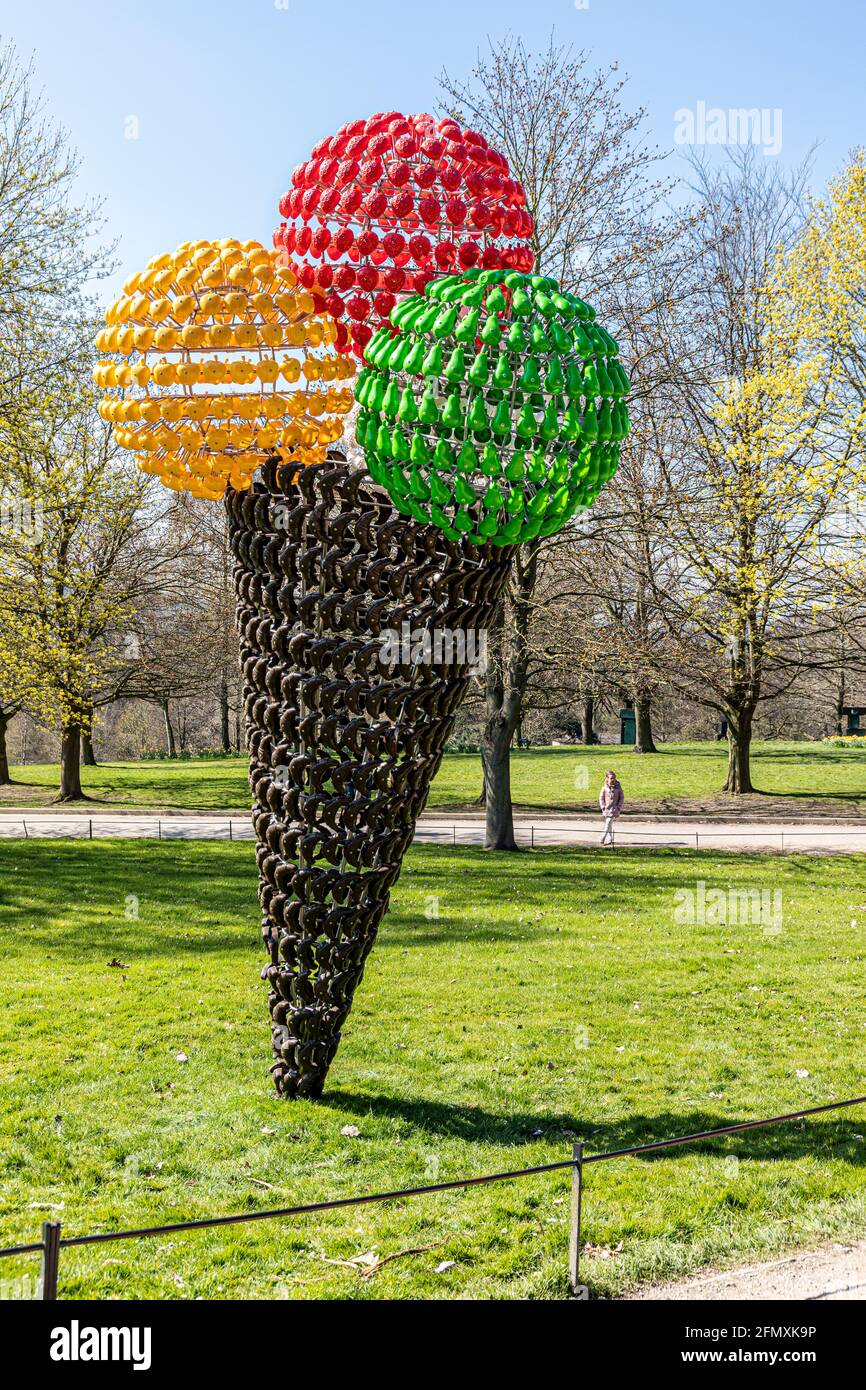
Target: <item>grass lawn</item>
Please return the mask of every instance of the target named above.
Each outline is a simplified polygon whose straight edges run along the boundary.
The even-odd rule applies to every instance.
[[[612,746],[549,748],[515,751],[512,755],[512,791],[516,807],[531,811],[564,810],[597,812],[597,793],[606,768],[613,763],[625,785],[628,810],[651,814],[684,812],[770,817],[796,815],[854,816],[866,814],[866,750],[803,742],[767,742],[754,744],[753,779],[763,794],[729,799],[718,794],[725,777],[726,753],[723,744],[703,743],[665,745],[657,755],[641,756]],[[82,770],[82,783],[91,804],[188,808],[210,811],[240,810],[249,804],[245,758],[115,763]],[[430,793],[429,809],[470,806],[480,791],[480,758],[474,753],[447,754]],[[55,764],[12,768],[16,784],[0,790],[0,807],[47,805],[56,794],[59,773]]]
[[[597,1151],[866,1093],[866,1010],[862,988],[866,935],[866,878],[860,857],[779,857],[637,850],[606,856],[597,850],[492,856],[468,849],[411,850],[321,1102],[281,1102],[272,1097],[252,847],[246,844],[0,842],[0,1245],[35,1239],[46,1216],[59,1215],[66,1234],[257,1209],[523,1166],[567,1156],[575,1136]],[[62,1252],[61,1293],[64,1297],[252,1298],[558,1298],[566,1295],[567,1173],[374,1207]],[[618,1160],[589,1169],[584,1214],[585,1278],[600,1295],[711,1264],[743,1262],[862,1232],[866,1211],[866,1112],[857,1109],[641,1159]],[[781,931],[754,925],[683,925],[676,921],[677,891],[697,882],[782,892]],[[371,1252],[395,1257],[368,1278],[346,1261]],[[2,1279],[36,1272],[35,1259],[3,1260]]]

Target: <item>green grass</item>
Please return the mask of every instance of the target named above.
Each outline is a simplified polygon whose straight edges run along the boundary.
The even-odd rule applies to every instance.
[[[252,849],[249,844],[51,843],[0,842],[0,1214],[0,1245],[34,1239],[47,1215],[59,1215],[66,1234],[258,1209],[518,1167],[567,1156],[577,1136],[594,1152],[866,1093],[866,1013],[862,996],[866,879],[860,857],[776,857],[638,850],[601,857],[598,850],[511,856],[432,848],[410,851],[321,1102],[281,1102],[272,1097]],[[62,1252],[61,1296],[189,1298],[556,1298],[566,1296],[567,1174],[354,1210]],[[866,1112],[851,1111],[589,1169],[584,1214],[585,1278],[602,1295],[711,1264],[743,1262],[863,1232]],[[678,925],[675,893],[700,879],[710,886],[782,890],[783,920],[779,935],[752,925]],[[339,1263],[374,1250],[381,1256],[432,1246],[392,1260],[370,1279]],[[3,1260],[0,1279],[36,1272],[34,1259]]]
[[[597,793],[607,766],[615,766],[626,789],[627,809],[657,814],[674,811],[757,815],[846,815],[866,813],[866,749],[805,742],[765,742],[754,745],[753,781],[763,794],[733,799],[719,796],[726,769],[726,749],[718,743],[670,744],[655,755],[642,757],[619,747],[573,747],[515,751],[512,756],[512,792],[516,806],[534,811],[549,809],[597,810]],[[249,804],[245,759],[237,758],[115,763],[82,770],[84,792],[97,803],[220,811],[241,809]],[[431,790],[429,808],[456,808],[472,803],[480,791],[480,758],[474,753],[448,753]],[[13,768],[16,785],[0,790],[0,806],[48,804],[57,791],[58,771],[54,764]]]

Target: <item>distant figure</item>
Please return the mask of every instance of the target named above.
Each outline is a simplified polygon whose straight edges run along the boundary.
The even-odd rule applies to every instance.
[[[614,848],[614,822],[619,815],[624,805],[624,794],[623,789],[612,770],[608,770],[605,775],[605,779],[599,795],[599,804],[601,813],[604,820],[604,830],[600,842],[602,846]]]

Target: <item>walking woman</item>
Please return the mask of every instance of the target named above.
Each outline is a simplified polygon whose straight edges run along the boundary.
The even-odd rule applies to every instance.
[[[604,830],[600,842],[602,846],[614,848],[614,823],[620,814],[624,804],[624,794],[623,789],[615,774],[612,770],[607,770],[599,796],[599,804],[601,813],[604,820]]]

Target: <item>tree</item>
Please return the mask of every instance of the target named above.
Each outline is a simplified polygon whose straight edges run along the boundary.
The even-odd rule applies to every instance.
[[[652,411],[655,453],[666,484],[668,561],[651,573],[656,607],[669,629],[661,670],[676,689],[719,711],[728,722],[729,759],[725,791],[751,792],[750,747],[758,703],[777,697],[815,663],[814,650],[825,626],[816,611],[823,584],[815,558],[822,525],[855,472],[853,439],[841,440],[827,414],[835,396],[835,372],[804,350],[779,317],[785,292],[775,271],[801,230],[805,168],[787,177],[747,149],[716,170],[697,160],[693,165],[702,211],[693,231],[696,273],[676,315],[667,314],[664,297],[659,297],[655,349],[665,360],[669,389],[655,396]]]
[[[866,586],[866,464],[862,461],[866,428],[866,152],[857,150],[840,176],[830,182],[825,198],[810,201],[802,233],[778,259],[774,271],[771,301],[774,331],[787,342],[790,354],[821,382],[821,433],[840,459],[850,463],[822,523],[817,549],[825,590],[815,607],[827,616],[838,667],[839,692],[837,720],[841,729],[841,707],[845,701],[845,667],[862,668],[866,650],[863,621]]]
[[[168,757],[177,752],[176,732],[170,704],[198,696],[217,702],[220,744],[226,753],[232,749],[240,720],[240,691],[234,597],[231,579],[233,561],[228,543],[224,506],[179,494],[166,533],[166,582],[140,606],[133,626],[139,665],[123,696],[154,701],[162,711]]]
[[[652,575],[664,562],[667,546],[663,485],[649,445],[646,413],[635,410],[631,435],[623,446],[620,465],[598,505],[571,542],[556,551],[558,603],[572,617],[570,628],[564,635],[563,661],[569,658],[594,677],[586,683],[586,700],[592,704],[584,717],[584,742],[591,737],[594,696],[600,689],[619,692],[619,697],[633,701],[636,715],[636,753],[655,753],[651,716],[652,702],[661,687],[657,671],[660,652],[667,643],[667,629],[656,605]]]
[[[106,270],[106,251],[94,240],[99,228],[98,208],[75,205],[73,194],[78,162],[65,131],[47,120],[41,95],[34,92],[32,68],[20,64],[13,45],[0,49],[0,405],[4,405],[11,390],[21,391],[20,360],[4,351],[9,335],[39,315],[63,315],[68,305],[78,299],[83,289]],[[72,345],[61,335],[54,340],[53,348],[62,353]]]
[[[7,735],[9,723],[22,709],[22,702],[15,694],[15,678],[13,666],[8,657],[5,639],[0,635],[0,786],[8,785],[12,783],[7,747]],[[0,633],[8,629],[8,622],[0,609]]]
[[[62,322],[79,302],[83,288],[106,271],[106,251],[96,240],[99,222],[97,207],[76,204],[72,198],[78,160],[65,131],[47,120],[41,95],[34,92],[32,68],[19,62],[13,44],[0,49],[0,412],[7,427],[10,412],[20,420],[24,406],[38,411],[43,375],[70,366],[78,357],[74,335],[40,333],[32,355],[21,350],[33,326],[49,318]],[[33,520],[26,500],[9,491],[8,468],[5,484],[0,475],[0,543],[12,536],[18,546],[27,542]],[[8,659],[0,655],[0,783],[9,779],[5,739],[8,722],[23,706]],[[15,613],[0,610],[7,654]],[[14,653],[14,666],[19,669],[28,643],[23,638]],[[49,349],[54,356],[50,362],[44,356]]]
[[[21,655],[9,639],[13,625],[14,609],[11,604],[11,591],[0,583],[0,786],[8,785],[12,782],[7,749],[7,735],[10,722],[23,708],[19,683],[17,677]],[[31,527],[21,508],[13,505],[8,499],[0,499],[0,542],[14,528],[29,532]]]
[[[120,695],[133,668],[122,638],[142,597],[161,582],[169,559],[163,546],[160,490],[148,477],[118,459],[110,428],[99,419],[92,380],[94,324],[87,316],[59,323],[30,322],[11,333],[6,352],[16,363],[15,385],[0,420],[0,485],[41,520],[34,537],[7,530],[0,534],[0,609],[3,613],[2,664],[6,689],[13,681],[16,700],[45,723],[61,726],[61,800],[81,798],[80,761],[82,733],[90,730],[94,707]]]
[[[661,187],[649,177],[657,154],[642,143],[643,111],[627,112],[620,100],[624,82],[616,77],[616,67],[592,72],[586,55],[552,43],[537,57],[528,52],[519,39],[508,38],[492,44],[464,83],[444,73],[439,81],[449,113],[465,125],[474,126],[507,155],[513,175],[522,182],[534,223],[535,267],[592,302],[603,315],[611,305],[611,287],[641,273],[643,247],[634,234],[658,198]],[[532,667],[534,595],[546,542],[533,541],[520,550],[500,614],[491,633],[483,749],[487,825],[486,848],[514,849],[509,767],[510,747],[520,719]]]

